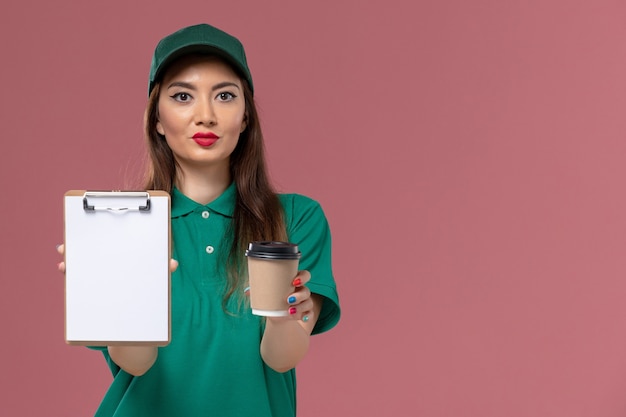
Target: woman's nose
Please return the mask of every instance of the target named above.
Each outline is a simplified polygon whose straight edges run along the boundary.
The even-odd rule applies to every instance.
[[[196,124],[214,125],[217,122],[215,113],[212,105],[210,101],[206,100],[203,100],[198,102],[196,109],[195,120]]]

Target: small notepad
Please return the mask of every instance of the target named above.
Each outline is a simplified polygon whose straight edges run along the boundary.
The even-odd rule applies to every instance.
[[[66,193],[64,199],[65,241],[65,339],[68,344],[97,346],[142,344],[167,345],[170,340],[170,284],[169,261],[171,255],[170,242],[170,197],[165,191],[99,191],[71,190]]]

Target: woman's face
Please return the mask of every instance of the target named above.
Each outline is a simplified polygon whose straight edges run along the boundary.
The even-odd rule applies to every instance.
[[[242,81],[232,69],[221,61],[212,57],[190,56],[180,60],[170,67],[163,78],[158,103],[158,114],[157,131],[164,136],[176,159],[183,170],[214,166],[228,169],[230,156],[236,146],[241,132],[246,128],[245,111],[245,102]]]

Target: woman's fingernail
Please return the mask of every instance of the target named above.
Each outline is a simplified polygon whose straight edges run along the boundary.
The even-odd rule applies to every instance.
[[[292,315],[296,313],[297,311],[298,310],[294,307],[290,307],[292,308],[289,308],[289,314]]]
[[[55,248],[58,250],[60,246],[60,244],[56,244]]]
[[[306,314],[304,317],[303,315],[302,321],[304,322],[308,322],[309,318],[308,314],[307,316]]]
[[[296,297],[294,296],[290,296],[288,299],[288,303],[291,304],[295,303],[296,299]]]
[[[249,286],[243,289],[244,293],[248,293],[250,291],[250,287]]]
[[[296,278],[293,282],[293,285],[296,286],[296,287],[301,285],[302,283],[301,279],[300,278]]]

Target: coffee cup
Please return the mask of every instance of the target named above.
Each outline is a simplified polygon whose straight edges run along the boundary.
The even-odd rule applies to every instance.
[[[245,254],[247,258],[250,292],[250,304],[253,314],[261,316],[274,317],[289,316],[288,296],[295,290],[292,283],[298,272],[298,265],[301,254],[297,245],[288,242],[266,241],[250,242]]]

